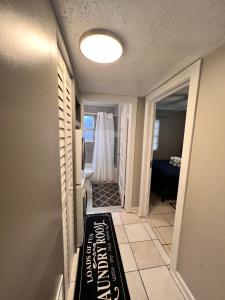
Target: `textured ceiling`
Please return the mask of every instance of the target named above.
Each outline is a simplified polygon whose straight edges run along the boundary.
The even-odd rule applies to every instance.
[[[79,85],[81,92],[105,93],[136,96],[144,96],[161,80],[169,74],[180,70],[219,46],[225,41],[225,1],[219,0],[88,0],[52,0],[67,40]],[[125,46],[124,54],[120,60],[111,64],[97,64],[84,58],[79,49],[79,38],[85,32],[94,28],[102,28],[110,30],[118,34],[122,40]]]

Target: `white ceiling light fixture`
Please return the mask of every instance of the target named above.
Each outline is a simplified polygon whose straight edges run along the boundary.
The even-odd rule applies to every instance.
[[[106,64],[107,63],[111,63],[117,61],[122,55],[123,51],[123,47],[121,42],[117,36],[109,31],[100,29],[95,29],[85,33],[81,36],[80,43],[80,48],[81,52],[85,57],[94,62]]]

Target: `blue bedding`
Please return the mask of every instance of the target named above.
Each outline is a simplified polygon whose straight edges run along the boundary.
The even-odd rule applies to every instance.
[[[153,160],[152,167],[152,187],[156,189],[156,190],[161,196],[163,202],[166,198],[169,199],[174,199],[176,198],[179,180],[180,168],[172,165],[169,162],[169,160]]]
[[[153,160],[152,168],[152,172],[159,177],[162,182],[160,183],[174,184],[172,183],[177,184],[179,180],[179,178],[180,168],[172,165],[169,162],[169,160]]]

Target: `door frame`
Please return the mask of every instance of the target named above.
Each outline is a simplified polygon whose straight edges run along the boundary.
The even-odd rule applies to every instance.
[[[129,111],[129,123],[128,134],[127,151],[126,174],[129,174],[129,176],[126,176],[125,191],[125,207],[124,207],[127,212],[132,212],[132,193],[134,165],[134,156],[135,142],[136,124],[137,102],[137,97],[127,96],[123,96],[107,94],[83,93],[81,93],[82,107],[85,103],[89,103],[91,102],[96,103],[101,103],[124,104],[128,104],[130,108]]]
[[[125,132],[126,130],[125,150],[125,170],[123,170],[123,175],[126,181],[126,171],[127,158],[128,142],[128,138],[129,122],[130,118],[129,117],[130,109],[129,105],[127,108],[126,106],[126,127]],[[118,175],[119,191],[121,192],[120,189],[120,180],[121,168],[120,170],[121,164],[120,166],[121,158],[121,120],[122,115],[121,112],[121,105],[119,108],[119,115],[120,119],[119,126],[120,130],[119,135],[118,146],[119,144],[119,149],[118,168]],[[125,199],[126,182],[125,180],[124,182],[124,186],[123,190],[121,194],[121,205],[122,209],[124,207]],[[126,105],[125,103],[124,105]]]
[[[144,132],[141,177],[140,190],[139,207],[139,215],[143,217],[147,217],[149,213],[149,202],[151,179],[151,172],[150,163],[153,158],[153,146],[154,124],[156,109],[156,103],[184,87],[189,85],[189,89],[187,109],[184,136],[180,174],[177,198],[177,204],[174,228],[172,249],[170,269],[174,277],[188,298],[186,299],[193,299],[190,292],[184,282],[181,276],[177,270],[177,263],[182,220],[189,170],[193,136],[197,103],[199,80],[200,76],[201,60],[200,59],[177,75],[163,84],[158,88],[149,94],[146,98],[146,103],[144,127]],[[145,167],[149,165],[149,169]]]

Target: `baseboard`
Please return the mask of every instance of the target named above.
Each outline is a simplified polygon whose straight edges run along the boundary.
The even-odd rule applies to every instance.
[[[132,207],[132,211],[131,209],[132,213],[137,213],[139,211],[139,207]]]
[[[77,248],[77,252],[74,255],[73,259],[71,272],[70,277],[70,286],[68,291],[68,295],[66,300],[72,300],[74,299],[74,295],[76,283],[77,273],[79,257],[80,248]]]
[[[70,280],[70,282],[76,281],[77,273],[78,264],[79,256],[80,248],[77,248],[77,252],[74,255],[72,265]]]
[[[186,300],[196,300],[192,293],[191,292],[188,287],[179,273],[179,272],[176,271],[175,273],[170,270],[171,275],[172,275],[181,291],[183,294]]]
[[[58,278],[58,280],[55,294],[53,299],[55,300],[59,300],[64,299],[64,291],[63,278],[63,274],[61,274]]]

